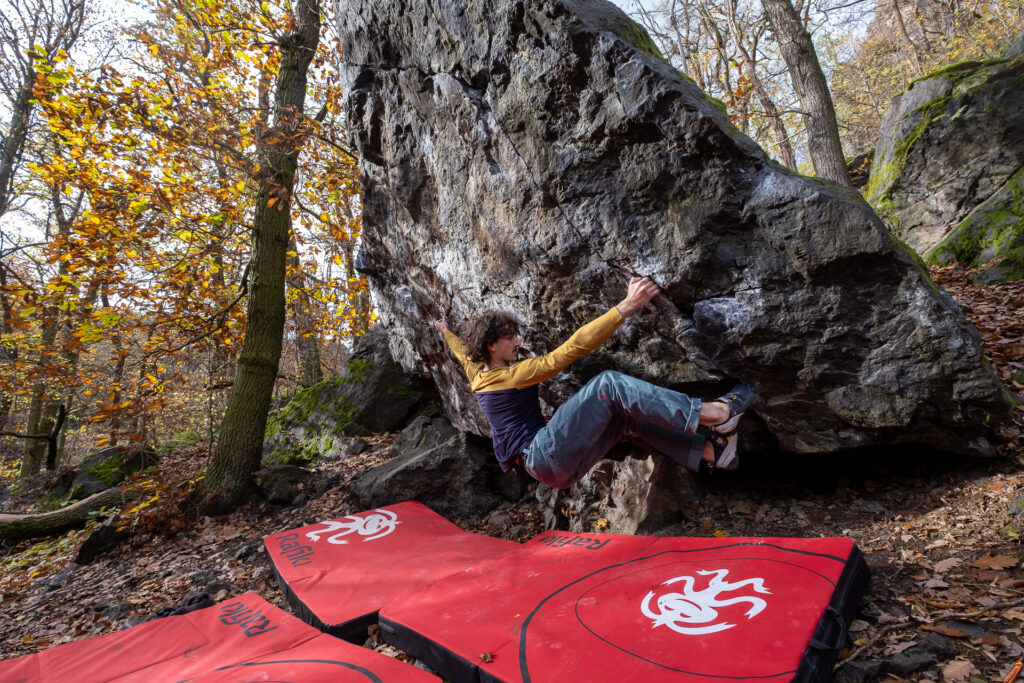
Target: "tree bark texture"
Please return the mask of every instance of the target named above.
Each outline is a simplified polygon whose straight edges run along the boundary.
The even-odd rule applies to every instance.
[[[809,153],[815,172],[818,176],[846,186],[852,186],[841,145],[832,99],[811,38],[790,0],[764,0],[763,5],[792,78],[794,88],[800,100],[808,133],[808,143]]]
[[[36,73],[31,69],[27,69],[16,99],[12,113],[7,135],[3,142],[2,157],[0,157],[0,216],[5,214],[12,198],[11,192],[16,170],[28,137],[29,125],[33,106],[32,101],[32,88]]]
[[[297,29],[280,41],[281,63],[277,78],[274,111],[274,125],[262,136],[260,165],[264,174],[260,179],[253,225],[254,238],[253,277],[247,308],[247,325],[235,378],[218,441],[204,481],[203,511],[211,515],[230,511],[250,498],[253,491],[252,473],[260,465],[266,422],[281,354],[285,317],[285,269],[289,239],[290,209],[298,157],[304,135],[304,107],[308,69],[319,42],[319,3],[315,0],[300,0],[297,4]]]
[[[309,328],[313,325],[308,294],[304,291],[305,275],[301,268],[301,262],[298,255],[298,246],[293,237],[289,244],[289,251],[296,253],[291,259],[292,269],[298,279],[292,282],[292,286],[297,290],[298,296],[292,301],[291,314],[293,321],[299,380],[301,386],[308,388],[320,382],[323,378],[322,361],[319,349],[319,341],[316,335],[308,333]]]
[[[25,514],[0,514],[0,540],[13,541],[50,536],[72,528],[84,525],[88,518],[89,513],[113,505],[117,505],[132,499],[138,495],[137,491],[112,488],[101,492],[58,510],[43,513]]]

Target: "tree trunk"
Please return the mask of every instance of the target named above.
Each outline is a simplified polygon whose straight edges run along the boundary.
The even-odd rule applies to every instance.
[[[5,214],[12,198],[11,191],[14,183],[16,170],[28,137],[29,127],[33,106],[33,96],[32,89],[36,74],[29,67],[25,72],[14,105],[8,130],[0,159],[0,216]]]
[[[28,419],[25,431],[26,435],[47,435],[52,431],[59,411],[60,400],[47,399],[47,388],[42,383],[33,387]],[[37,364],[41,367],[54,361],[49,360],[57,341],[60,328],[69,314],[61,311],[56,302],[51,302],[43,307],[41,342],[41,348]],[[47,443],[38,439],[30,439],[26,444],[21,470],[21,477],[37,473],[45,455],[49,469],[56,465],[50,461],[56,456],[55,450],[47,451]],[[72,224],[76,219],[81,203],[74,207],[71,215],[67,214],[61,202],[64,186],[51,186],[50,190],[53,218],[56,222],[59,236],[65,239],[70,233]],[[73,375],[77,366],[79,351],[64,351],[65,361],[61,369],[65,376]],[[91,309],[98,295],[98,287],[91,285],[82,301],[84,310]],[[60,278],[66,278],[69,269],[67,261],[61,261],[57,273]],[[55,146],[54,154],[60,154],[60,146]]]
[[[70,51],[84,27],[85,11],[85,0],[75,0],[70,2],[58,3],[47,2],[5,3],[0,8],[0,41],[12,49],[4,51],[4,57],[12,62],[7,73],[16,75],[3,84],[2,92],[4,103],[0,108],[10,113],[10,119],[6,121],[5,134],[0,137],[0,218],[10,209],[21,159],[31,132],[32,113],[35,106],[33,89],[37,76],[33,60],[38,52],[50,57],[62,51]]]
[[[13,315],[8,297],[7,267],[0,261],[0,362],[11,367],[15,366],[18,360],[19,350],[13,339],[13,329],[11,323]],[[14,397],[13,393],[0,389],[0,431],[5,431],[13,405]]]
[[[45,450],[45,444],[40,439],[28,438],[25,444],[20,471],[20,477],[24,478],[38,473],[41,469],[43,454]],[[25,431],[27,437],[40,436],[40,425],[43,409],[43,400],[44,388],[40,386],[35,386],[32,391]]]
[[[51,430],[53,416],[57,413],[54,403],[46,400],[46,386],[38,381],[32,388],[28,415],[24,433],[28,436],[43,436]],[[47,363],[47,355],[53,347],[57,336],[59,310],[54,306],[45,306],[43,310],[42,332],[40,342],[41,349],[37,363],[40,367]],[[45,441],[30,438],[26,443],[20,473],[21,477],[32,476],[40,471],[46,449]],[[64,273],[66,266],[62,262],[60,272]]]
[[[26,514],[0,514],[0,540],[17,542],[26,539],[50,536],[78,526],[83,526],[88,519],[90,512],[125,502],[139,495],[136,491],[113,488],[101,492],[61,509],[44,513]]]
[[[211,458],[203,486],[205,497],[201,508],[209,515],[231,511],[251,497],[253,490],[252,473],[260,464],[266,422],[281,353],[285,314],[285,269],[291,202],[298,157],[305,131],[304,109],[307,73],[319,41],[319,4],[317,0],[298,0],[297,30],[281,39],[281,63],[277,78],[273,128],[262,137],[277,142],[261,144],[261,167],[265,169],[258,188],[253,226],[254,239],[253,276],[247,308],[247,325],[236,374],[218,442]]]
[[[764,0],[763,5],[792,78],[794,88],[800,100],[808,133],[809,154],[816,174],[820,177],[848,186],[852,186],[846,166],[839,135],[832,99],[811,38],[790,0]]]
[[[47,439],[46,462],[46,466],[49,471],[55,470],[58,460],[58,441],[66,419],[67,414],[65,405],[62,402],[57,409],[53,424]]]
[[[291,267],[297,278],[291,285],[298,291],[298,296],[292,301],[291,312],[295,334],[299,382],[304,387],[310,387],[320,382],[323,378],[322,362],[319,347],[319,338],[309,330],[313,325],[310,300],[304,288],[306,276],[301,269],[301,262],[298,255],[298,246],[293,236],[289,244],[289,250],[296,254],[291,259]]]

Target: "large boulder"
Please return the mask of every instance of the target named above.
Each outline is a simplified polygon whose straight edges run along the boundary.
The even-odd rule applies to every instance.
[[[630,275],[651,275],[665,295],[627,322],[605,346],[543,386],[543,399],[555,406],[600,369],[610,367],[704,396],[736,379],[752,384],[758,395],[754,407],[783,448],[798,452],[827,452],[879,443],[919,442],[962,453],[991,454],[990,426],[1009,412],[1009,398],[983,359],[978,333],[951,299],[931,282],[914,254],[894,238],[857,192],[792,173],[767,158],[697,87],[654,53],[643,30],[604,0],[394,0],[338,0],[348,123],[359,157],[364,195],[362,249],[356,265],[367,274],[383,324],[389,329],[396,359],[407,368],[429,367],[444,399],[446,412],[458,427],[485,435],[488,428],[459,366],[429,322],[445,313],[454,324],[489,307],[510,310],[522,319],[525,352],[545,353],[621,298]]]
[[[930,73],[893,99],[882,120],[871,173],[865,192],[869,201],[907,243],[926,258],[938,251],[933,261],[957,260],[967,264],[976,264],[983,252],[986,258],[1009,255],[1013,239],[1008,232],[1024,233],[1024,212],[1019,205],[1020,172],[1024,166],[1024,107],[1019,106],[1024,84],[1024,58],[1012,49],[1002,58],[958,63]],[[1002,192],[998,206],[975,212],[977,207]],[[1016,214],[1009,229],[1001,220],[1008,212]]]
[[[339,373],[297,393],[286,405],[269,415],[263,451],[265,463],[269,465],[305,465],[322,459],[337,460],[359,451],[350,437],[393,431],[402,427],[420,412],[436,412],[433,389],[425,378],[404,372],[392,359],[384,330],[375,326],[357,341],[353,354]]]

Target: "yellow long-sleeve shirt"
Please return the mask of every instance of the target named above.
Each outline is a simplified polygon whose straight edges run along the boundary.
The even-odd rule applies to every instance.
[[[455,334],[449,331],[444,336],[450,348],[461,364],[469,379],[473,392],[483,392],[515,388],[525,388],[539,383],[555,375],[577,359],[589,353],[604,343],[624,320],[616,307],[612,307],[608,312],[578,329],[567,341],[546,355],[522,360],[508,366],[488,370],[484,370],[484,363],[476,363],[470,360],[465,346]]]

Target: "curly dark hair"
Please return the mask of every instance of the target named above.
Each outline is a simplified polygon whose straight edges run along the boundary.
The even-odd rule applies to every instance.
[[[514,316],[506,312],[490,310],[468,320],[461,326],[459,335],[466,347],[470,358],[474,362],[483,363],[489,360],[489,346],[493,344],[500,338],[507,335],[518,334],[519,324]]]

